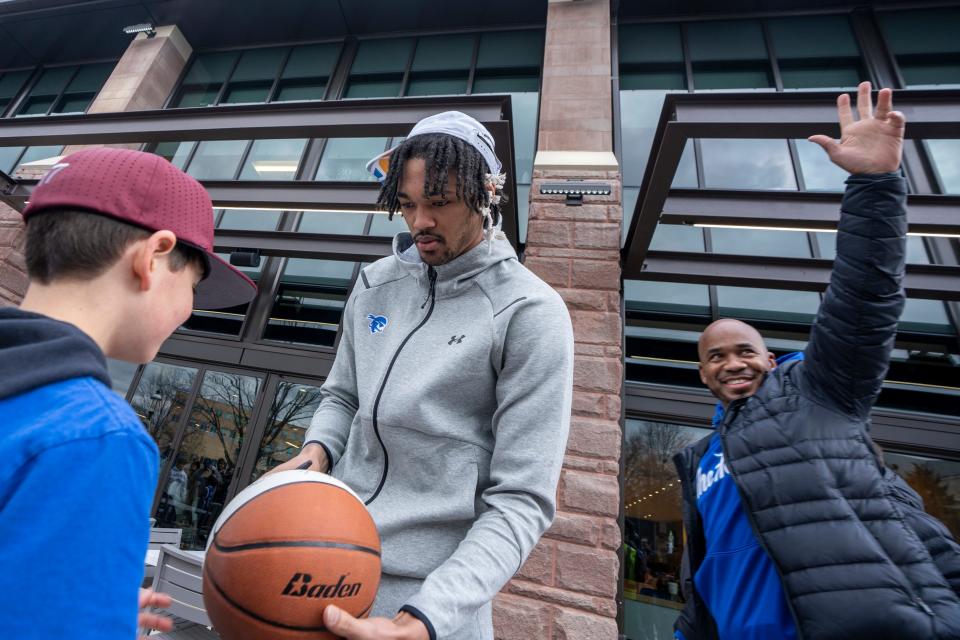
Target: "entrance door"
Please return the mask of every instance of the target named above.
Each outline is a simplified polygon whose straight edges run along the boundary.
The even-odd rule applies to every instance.
[[[242,460],[243,446],[256,422],[264,387],[264,375],[255,372],[179,365],[170,363],[154,362],[145,367],[130,402],[161,448],[161,469],[153,508],[157,526],[183,529],[182,548],[203,549],[212,526],[227,500],[235,493],[238,478],[236,472]]]

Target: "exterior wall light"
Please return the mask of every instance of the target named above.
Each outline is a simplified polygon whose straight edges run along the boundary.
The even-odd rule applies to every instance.
[[[239,267],[249,267],[254,268],[259,267],[261,258],[260,253],[258,249],[236,249],[231,252],[229,260],[231,265]]]
[[[566,206],[581,206],[583,203],[583,195],[611,195],[611,186],[605,183],[578,181],[565,181],[567,182],[549,183],[544,183],[540,185],[540,194],[549,194],[566,195]]]
[[[154,26],[150,23],[140,23],[123,27],[122,31],[128,35],[136,35],[140,33],[145,33],[149,39],[157,35]]]

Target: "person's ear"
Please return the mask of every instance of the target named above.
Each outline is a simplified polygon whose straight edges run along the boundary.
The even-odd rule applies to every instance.
[[[708,386],[707,380],[704,371],[704,367],[702,362],[698,364],[698,369],[701,381],[705,386]]]
[[[174,233],[167,230],[163,230],[154,233],[146,239],[135,243],[132,253],[132,259],[131,266],[140,291],[148,291],[153,284],[159,260],[164,259],[170,254],[176,245],[176,237]]]
[[[775,354],[771,352],[767,352],[767,358],[770,370],[777,368],[777,363]]]

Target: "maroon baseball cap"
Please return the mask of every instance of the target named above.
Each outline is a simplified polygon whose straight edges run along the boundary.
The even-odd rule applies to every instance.
[[[82,150],[65,157],[52,167],[33,190],[29,203],[22,213],[25,220],[35,213],[51,209],[83,209],[138,226],[150,231],[169,230],[175,234],[179,242],[204,252],[207,264],[206,275],[195,291],[194,308],[217,309],[243,304],[250,301],[256,293],[256,286],[249,278],[213,253],[214,225],[211,199],[201,184],[158,155],[132,150],[102,147]]]

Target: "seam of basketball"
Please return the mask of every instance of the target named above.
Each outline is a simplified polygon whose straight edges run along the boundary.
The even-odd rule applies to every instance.
[[[314,482],[301,480],[294,482],[286,483],[266,490],[256,496],[243,505],[244,507],[265,495],[276,490],[298,484],[318,484]],[[335,484],[323,482],[322,484],[332,487],[338,490],[343,491],[355,499],[359,499],[351,492]],[[227,523],[235,517],[240,510],[239,508],[219,526],[217,533],[225,527]],[[214,539],[216,538],[216,534],[214,534]]]
[[[233,607],[242,613],[256,620],[269,625],[291,630],[296,631],[323,632],[330,631],[323,625],[316,627],[310,627],[290,625],[280,622],[268,619],[257,614],[238,603],[228,596],[224,590],[218,585],[208,566],[206,572],[210,583],[219,594]],[[362,618],[372,608],[372,603],[354,617]]]
[[[220,545],[215,538],[213,544],[215,549],[223,553],[230,553],[248,550],[279,547],[308,548],[312,547],[340,549],[352,551],[356,551],[381,557],[381,552],[373,548],[347,543],[323,541],[300,540],[247,543],[228,546]]]

